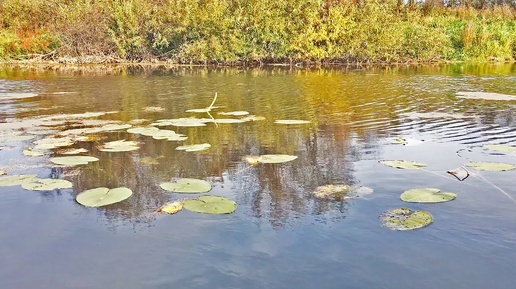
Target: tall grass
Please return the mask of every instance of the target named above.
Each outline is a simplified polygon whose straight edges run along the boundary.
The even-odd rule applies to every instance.
[[[50,53],[52,57],[76,57],[97,56],[120,60],[139,61],[163,60],[180,63],[234,63],[310,61],[323,62],[395,62],[418,61],[513,61],[516,57],[516,12],[504,5],[481,11],[465,7],[445,8],[429,0],[422,5],[401,6],[396,0],[332,1],[322,0],[180,0],[2,0],[0,7],[0,59],[22,59]]]

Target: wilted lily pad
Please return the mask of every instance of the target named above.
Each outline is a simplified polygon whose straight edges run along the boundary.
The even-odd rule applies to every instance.
[[[99,159],[95,157],[89,156],[65,156],[63,157],[54,157],[49,159],[51,162],[57,165],[67,166],[84,165],[89,163],[90,162],[98,161]]]
[[[57,150],[57,154],[66,155],[74,155],[83,153],[87,153],[88,151],[87,149],[81,148],[78,148],[74,149],[66,149],[58,151]]]
[[[335,185],[329,184],[331,185],[326,185],[317,187],[313,193],[313,194],[316,198],[325,199],[339,199],[344,197],[350,190],[350,186],[346,185]]]
[[[156,211],[160,212],[164,212],[170,214],[174,214],[180,211],[183,207],[183,203],[180,201],[173,201],[175,202],[171,202],[167,203],[161,207]]]
[[[456,198],[456,194],[449,192],[442,192],[436,188],[419,188],[415,189],[411,189],[406,191],[402,193],[400,197],[402,201],[408,202],[419,203],[434,203],[447,202],[452,200]]]
[[[388,166],[401,169],[420,169],[427,166],[426,165],[426,164],[412,161],[400,160],[381,160],[380,163],[385,165]]]
[[[236,210],[236,203],[229,199],[223,197],[215,196],[211,196],[202,196],[196,199],[189,199],[183,201],[183,207],[188,210],[195,212],[209,214],[230,214]]]
[[[30,174],[26,175],[8,175],[0,176],[0,187],[5,186],[13,186],[20,185],[24,183],[29,183],[33,181],[37,178],[35,174]]]
[[[485,145],[484,147],[490,150],[494,150],[495,151],[511,153],[512,152],[516,152],[516,146],[504,145],[490,144],[492,145]]]
[[[99,147],[100,152],[101,151],[108,152],[124,152],[137,150],[139,149],[138,142],[133,141],[119,140],[118,141],[114,141],[105,143],[103,146]]]
[[[21,186],[25,189],[29,190],[44,191],[50,191],[56,189],[65,189],[72,188],[73,184],[69,181],[61,179],[50,179],[38,178],[29,183],[22,183]]]
[[[122,187],[111,189],[104,187],[92,189],[79,193],[76,197],[76,201],[82,205],[89,207],[98,207],[112,204],[120,202],[128,198],[132,195],[132,191],[126,187]]]
[[[174,182],[165,182],[160,184],[160,187],[165,190],[177,193],[205,193],[211,190],[212,186],[209,182],[203,180],[188,178],[182,178],[184,179],[179,179]]]
[[[425,211],[419,210],[412,210],[408,208],[397,208],[386,211],[379,216],[382,226],[392,230],[396,230],[400,231],[405,230],[412,230],[420,228],[427,226],[433,222],[433,218],[431,214]]]
[[[273,123],[280,124],[294,125],[301,124],[306,124],[310,123],[310,121],[304,120],[277,120]]]
[[[516,166],[515,166],[511,164],[494,162],[473,162],[465,164],[468,165],[466,166],[472,167],[478,170],[485,171],[505,171],[512,170],[516,168]]]
[[[200,151],[206,150],[211,147],[211,145],[207,143],[203,143],[205,144],[200,144],[188,145],[180,146],[176,147],[176,150],[183,150],[187,152],[191,152]]]

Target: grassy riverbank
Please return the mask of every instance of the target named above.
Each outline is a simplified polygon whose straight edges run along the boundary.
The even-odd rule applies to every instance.
[[[177,63],[214,63],[235,64],[244,63],[312,61],[319,62],[362,62],[455,61],[514,61],[516,57],[516,11],[506,6],[480,10],[462,7],[448,8],[428,5],[412,6],[399,6],[396,1],[381,1],[367,0],[354,4],[350,1],[252,0],[67,0],[4,0],[0,6],[0,60],[53,60],[66,62],[166,61]]]

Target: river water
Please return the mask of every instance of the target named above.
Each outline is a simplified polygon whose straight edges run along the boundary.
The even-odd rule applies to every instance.
[[[499,172],[469,170],[471,176],[462,182],[445,172],[475,160],[516,164],[516,154],[487,151],[486,144],[516,145],[515,102],[456,98],[457,91],[480,91],[516,95],[516,65],[440,66],[311,69],[275,67],[261,69],[169,67],[123,67],[9,66],[0,68],[0,137],[24,133],[42,126],[44,120],[57,116],[67,121],[44,124],[55,133],[79,126],[70,114],[107,113],[91,119],[123,124],[144,125],[162,119],[209,116],[185,110],[208,107],[217,93],[213,117],[222,118],[219,112],[244,111],[266,119],[236,124],[209,123],[203,127],[166,127],[189,137],[181,142],[158,140],[117,130],[98,134],[103,139],[76,142],[72,147],[85,149],[100,161],[71,168],[54,167],[49,161],[56,149],[38,158],[21,153],[46,135],[38,135],[32,140],[0,142],[0,169],[9,175],[33,173],[41,177],[71,180],[74,188],[39,192],[15,186],[0,187],[0,289],[108,288],[138,289],[147,288],[408,288],[503,289],[515,287],[516,247],[516,170]],[[200,214],[184,210],[172,216],[155,212],[163,203],[185,197],[162,190],[158,184],[178,178],[195,178],[209,181],[214,186],[210,194],[226,197],[238,203],[235,213],[223,215]],[[427,227],[410,231],[392,231],[382,226],[378,217],[383,211],[401,207],[429,211],[435,221]],[[131,188],[133,195],[123,202],[98,208],[86,208],[75,201],[76,194],[99,186]],[[346,184],[370,188],[374,192],[351,200],[320,200],[311,195],[316,187],[329,184]],[[420,187],[433,187],[458,194],[454,201],[436,204],[404,203],[399,196],[403,191]],[[296,160],[281,164],[248,165],[243,159],[245,155],[284,154],[299,156]],[[122,139],[141,142],[137,151],[108,153],[97,150],[102,143]],[[424,170],[405,170],[384,166],[379,160],[409,160],[428,164]],[[174,150],[178,145],[208,143],[212,146],[206,151],[190,152]],[[274,124],[274,120],[307,120],[311,123],[296,125]]]

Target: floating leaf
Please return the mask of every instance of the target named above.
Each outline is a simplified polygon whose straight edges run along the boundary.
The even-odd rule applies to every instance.
[[[231,112],[221,112],[218,114],[223,115],[240,116],[248,115],[250,113],[246,111],[233,111]]]
[[[447,202],[452,200],[456,198],[456,194],[449,192],[442,192],[436,188],[418,188],[412,189],[406,191],[402,193],[400,197],[402,201],[408,202],[419,203],[434,203]]]
[[[426,165],[426,164],[412,161],[400,160],[381,160],[380,163],[385,165],[388,166],[401,169],[420,169],[427,166]]]
[[[276,163],[283,163],[288,162],[294,160],[298,158],[297,156],[289,155],[273,154],[269,154],[271,155],[262,155],[258,158],[258,162],[263,163],[271,164]]]
[[[148,106],[150,107],[145,107],[144,110],[146,112],[160,112],[165,111],[165,108],[160,107],[156,107]]]
[[[15,92],[11,92],[13,93],[2,93],[0,94],[0,98],[11,99],[17,99],[32,98],[38,96],[38,94],[34,93],[25,92],[21,93]]]
[[[247,116],[241,119],[242,120],[245,122],[254,121],[261,121],[266,120],[266,118],[261,116],[260,116],[251,115]]]
[[[159,126],[168,126],[170,125],[180,127],[195,127],[206,126],[206,122],[211,122],[212,121],[208,119],[186,118],[181,118],[177,119],[169,119],[159,120],[152,124],[152,125]]]
[[[236,210],[236,203],[229,199],[223,197],[215,196],[202,196],[196,199],[189,199],[183,201],[183,207],[188,210],[195,212],[209,214],[230,214]]]
[[[220,124],[232,124],[239,123],[243,123],[246,121],[239,119],[213,119],[212,122]]]
[[[310,121],[304,120],[277,120],[273,123],[280,124],[293,125],[302,124],[306,124],[310,123]]]
[[[389,229],[394,230],[402,231],[403,230],[412,230],[420,228],[427,226],[433,222],[433,218],[431,214],[425,211],[419,210],[412,210],[408,208],[397,208],[386,211],[379,216],[381,222],[383,226]]]
[[[512,170],[516,168],[514,165],[505,163],[489,162],[472,162],[465,165],[472,167],[478,170],[485,171],[505,171]]]
[[[209,182],[203,180],[188,178],[182,178],[184,179],[179,179],[174,182],[165,182],[160,184],[160,187],[165,190],[177,193],[205,193],[211,190],[212,186]]]
[[[34,135],[50,135],[55,134],[59,132],[58,130],[44,129],[36,129],[38,130],[34,130],[26,131],[26,133]]]
[[[126,187],[122,187],[111,189],[104,187],[92,189],[79,193],[76,197],[76,201],[82,205],[89,207],[98,207],[112,204],[120,202],[128,198],[132,195],[132,191]]]
[[[119,140],[118,141],[114,141],[105,143],[103,146],[99,147],[100,152],[101,151],[108,152],[124,152],[137,150],[139,149],[138,142],[133,141]]]
[[[74,149],[69,149],[61,150],[57,151],[57,154],[66,155],[74,155],[83,153],[87,153],[88,151],[87,149],[81,148],[78,148]]]
[[[492,145],[485,145],[484,147],[490,150],[492,150],[501,152],[505,152],[509,153],[516,152],[516,146],[504,145],[490,144]]]
[[[136,134],[149,135],[147,136],[153,135],[151,134],[159,130],[159,128],[153,127],[134,127],[127,130],[128,133]]]
[[[200,144],[188,145],[180,146],[176,147],[176,150],[183,150],[187,152],[191,152],[200,151],[206,150],[211,147],[211,145],[207,143],[203,143],[205,144]]]
[[[24,183],[29,183],[36,179],[37,178],[35,174],[30,174],[26,175],[10,175],[0,176],[0,187],[5,186],[13,186],[20,185]]]
[[[243,160],[247,162],[248,164],[252,165],[256,165],[260,163],[260,161],[259,163],[260,156],[254,156],[251,155],[243,157]]]
[[[202,108],[200,109],[192,109],[186,110],[186,112],[199,113],[206,113],[212,110],[210,109],[212,108]]]
[[[457,92],[455,97],[461,98],[470,99],[474,99],[495,100],[500,100],[507,101],[516,100],[516,96],[512,95],[495,93],[481,92]]]
[[[339,199],[344,197],[350,190],[350,186],[346,185],[335,185],[329,184],[331,185],[326,185],[317,187],[314,192],[311,193],[317,198],[324,199]]]
[[[186,140],[187,138],[186,136],[182,134],[178,134],[174,131],[170,130],[160,130],[158,129],[157,131],[149,132],[148,136],[152,136],[153,139],[160,140],[179,141]]]
[[[183,203],[180,201],[173,201],[175,202],[171,202],[167,203],[161,207],[156,211],[160,212],[164,212],[170,214],[174,214],[180,211],[183,207]]]
[[[48,138],[45,138],[38,140],[34,142],[36,144],[35,149],[53,149],[59,147],[64,147],[69,146],[74,144],[74,142],[71,138],[67,137],[63,137],[57,138],[52,137]]]
[[[36,179],[29,183],[22,183],[21,186],[25,189],[29,190],[44,191],[51,191],[55,189],[65,189],[72,188],[73,184],[69,181],[61,179],[52,179],[36,178]]]
[[[6,136],[0,136],[0,143],[15,142],[30,140],[36,137],[33,135],[8,135]]]
[[[43,156],[45,153],[41,151],[33,150],[30,148],[28,149],[23,151],[22,154],[28,156]]]
[[[98,161],[99,159],[95,157],[89,156],[65,156],[63,157],[54,157],[49,159],[51,162],[57,165],[67,166],[84,165],[89,163],[90,162]]]

